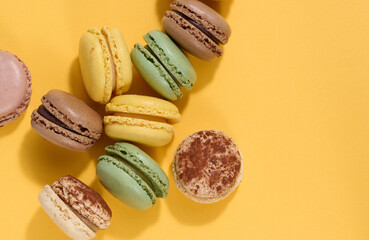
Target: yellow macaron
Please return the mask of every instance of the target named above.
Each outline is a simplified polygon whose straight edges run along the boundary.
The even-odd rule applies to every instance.
[[[84,84],[88,94],[94,101],[105,104],[109,102],[114,91],[117,96],[129,90],[132,80],[132,66],[128,49],[121,33],[118,29],[112,28],[104,27],[100,30],[96,28],[89,28],[86,33],[83,34],[80,40],[79,55],[80,66]]]
[[[170,124],[178,122],[181,120],[181,116],[177,107],[171,102],[161,99],[153,97],[137,95],[123,95],[114,97],[106,106],[105,110],[108,115],[104,117],[105,134],[114,139],[134,142],[156,147],[168,144],[171,140],[174,134],[174,127]]]

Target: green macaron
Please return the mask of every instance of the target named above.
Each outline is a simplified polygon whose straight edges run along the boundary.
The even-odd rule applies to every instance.
[[[121,142],[105,147],[106,155],[98,157],[98,163],[96,169],[97,176],[104,187],[118,199],[127,205],[133,208],[142,210],[152,207],[156,202],[157,197],[162,198],[167,197],[169,184],[168,178],[158,164],[147,154],[137,147],[129,143]]]
[[[152,88],[165,98],[171,100],[175,100],[182,97],[182,93],[179,86],[182,86],[188,90],[191,90],[196,81],[197,76],[195,71],[189,60],[173,41],[165,34],[157,30],[152,30],[143,37],[148,46],[144,47],[136,42],[134,48],[131,52],[131,58],[134,65],[137,70]]]

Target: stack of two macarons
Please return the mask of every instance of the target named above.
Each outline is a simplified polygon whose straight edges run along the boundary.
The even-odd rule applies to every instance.
[[[175,0],[170,4],[171,11],[167,11],[165,15],[162,19],[163,26],[166,32],[170,37],[163,33],[155,30],[149,32],[143,37],[148,45],[144,47],[137,42],[131,52],[132,62],[137,70],[151,87],[163,97],[169,100],[176,100],[182,97],[181,86],[187,90],[191,90],[195,83],[197,78],[196,72],[188,59],[183,53],[178,46],[194,56],[203,60],[210,61],[221,56],[223,52],[219,45],[227,43],[231,34],[231,29],[227,22],[215,11],[198,0]]]

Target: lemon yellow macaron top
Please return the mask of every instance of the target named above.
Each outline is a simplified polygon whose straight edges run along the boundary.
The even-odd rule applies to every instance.
[[[104,127],[106,135],[114,139],[134,142],[143,144],[149,146],[162,146],[168,144],[171,140],[174,134],[174,128],[171,124],[179,122],[181,120],[181,116],[177,107],[171,102],[161,99],[153,97],[137,95],[121,95],[113,98],[105,107],[106,113],[110,115],[104,117]]]
[[[114,92],[115,95],[120,95],[129,90],[132,80],[132,66],[128,49],[124,40],[123,36],[119,30],[114,28],[103,27],[101,30],[94,28],[90,28],[82,36],[80,40],[79,55],[80,66],[84,84],[88,94],[94,101],[105,104],[109,102]]]

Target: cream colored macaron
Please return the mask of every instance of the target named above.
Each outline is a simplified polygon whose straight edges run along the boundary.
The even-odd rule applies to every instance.
[[[116,95],[120,95],[129,90],[132,80],[132,66],[128,49],[124,40],[123,36],[119,30],[114,28],[103,27],[101,30],[94,28],[90,28],[87,32],[83,34],[80,40],[79,55],[80,66],[84,84],[88,94],[94,101],[105,104],[109,102],[113,93]]]
[[[45,185],[39,195],[39,201],[42,207],[47,214],[64,233],[74,240],[86,240],[94,238],[98,230],[106,229],[110,224],[110,219],[112,215],[111,210],[99,194],[79,180],[67,174],[51,185]]]
[[[135,142],[150,146],[162,146],[168,144],[171,140],[174,134],[174,127],[170,124],[181,121],[181,116],[177,107],[172,103],[158,98],[146,96],[134,95],[123,95],[114,97],[106,106],[106,113],[111,115],[104,117],[104,126],[106,135],[117,140],[122,140]]]

